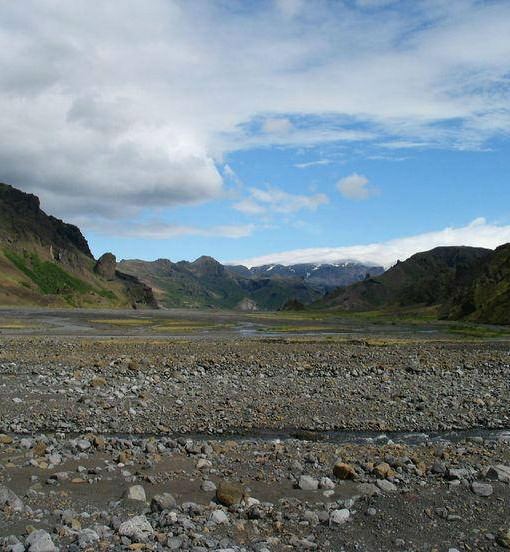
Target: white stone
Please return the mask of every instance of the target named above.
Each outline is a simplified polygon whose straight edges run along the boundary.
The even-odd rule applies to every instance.
[[[389,481],[385,480],[377,480],[376,484],[379,489],[380,489],[384,492],[394,492],[398,489],[396,485]]]
[[[340,525],[346,523],[350,516],[350,513],[348,509],[339,509],[337,510],[333,510],[330,514],[330,524]]]
[[[29,552],[56,552],[57,550],[50,536],[46,531],[42,530],[36,530],[29,534],[26,540],[26,544]]]
[[[306,475],[302,475],[299,479],[298,484],[299,488],[303,490],[310,491],[317,490],[319,486],[319,482],[314,478],[310,476]]]
[[[139,541],[143,541],[149,536],[153,534],[153,529],[147,519],[145,515],[140,515],[129,519],[120,525],[118,532],[122,536],[126,536],[134,539]]]
[[[144,488],[140,485],[133,485],[126,490],[125,497],[126,499],[144,502],[146,502],[146,494]]]
[[[227,523],[228,521],[228,516],[221,510],[215,510],[211,515],[210,520],[214,523],[218,525]]]

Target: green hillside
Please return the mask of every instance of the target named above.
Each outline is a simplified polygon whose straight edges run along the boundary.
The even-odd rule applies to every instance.
[[[110,278],[105,278],[95,270],[96,262],[83,235],[77,227],[50,216],[41,210],[38,198],[5,184],[0,184],[0,305],[80,306],[123,307],[135,306],[139,307],[155,305],[151,292],[141,283],[114,271]]]

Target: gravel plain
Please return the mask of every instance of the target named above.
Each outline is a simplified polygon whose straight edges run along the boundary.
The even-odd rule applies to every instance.
[[[510,549],[510,348],[508,342],[389,339],[339,339],[324,336],[193,339],[163,339],[149,335],[108,338],[68,336],[3,335],[0,340],[0,548],[7,551],[102,550],[284,551],[289,550],[359,551],[465,551]]]

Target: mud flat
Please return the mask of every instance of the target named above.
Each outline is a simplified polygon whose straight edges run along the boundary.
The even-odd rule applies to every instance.
[[[8,551],[109,550],[278,551],[282,550],[367,551],[406,550],[447,551],[502,550],[510,548],[510,350],[508,342],[462,342],[373,339],[277,338],[162,339],[148,334],[101,339],[66,336],[3,335],[0,341],[0,544]]]

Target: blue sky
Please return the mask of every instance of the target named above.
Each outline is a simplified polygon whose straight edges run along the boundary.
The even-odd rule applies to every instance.
[[[274,0],[243,2],[161,0],[90,3],[79,1],[29,0],[25,3],[0,2],[0,44],[9,44],[10,55],[0,58],[0,179],[40,196],[45,209],[82,227],[96,256],[110,249],[120,258],[193,259],[205,253],[223,261],[270,262],[330,261],[352,258],[386,264],[436,245],[461,244],[493,247],[510,240],[510,5],[507,1],[433,0],[411,2],[394,0]]]

